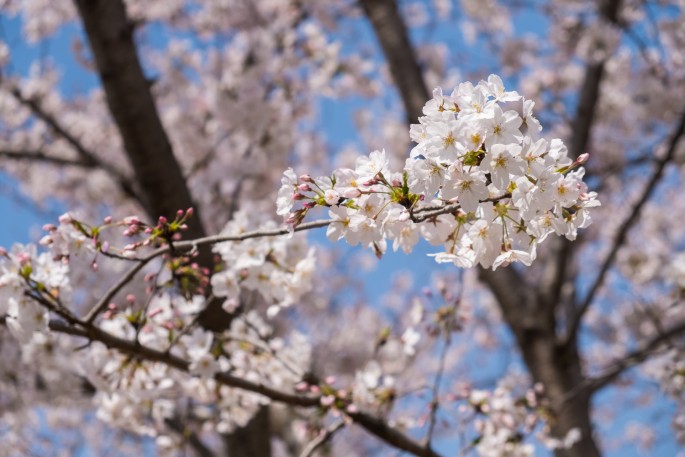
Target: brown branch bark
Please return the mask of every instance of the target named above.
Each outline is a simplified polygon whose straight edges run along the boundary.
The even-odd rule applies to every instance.
[[[184,180],[180,166],[174,156],[170,141],[162,124],[146,77],[139,59],[133,35],[134,27],[127,17],[123,0],[75,0],[103,86],[109,110],[119,130],[128,159],[134,170],[135,178],[140,188],[143,205],[147,213],[155,219],[159,216],[174,217],[177,210],[193,207],[193,200]],[[206,235],[199,214],[190,224],[188,235],[194,238]]]
[[[391,75],[397,87],[405,108],[407,118],[409,123],[415,123],[422,114],[423,106],[430,97],[429,93],[425,84],[420,66],[410,43],[407,28],[400,14],[395,0],[360,0],[361,5],[367,17],[372,24],[376,35],[388,63]]]
[[[85,168],[92,168],[95,166],[83,161],[48,155],[42,151],[38,150],[0,150],[0,158],[4,158],[15,161],[21,161],[45,163],[62,166],[73,166]]]
[[[569,150],[569,154],[573,160],[585,151],[590,141],[591,130],[594,123],[596,112],[600,97],[600,87],[604,75],[606,60],[598,62],[588,63],[586,66],[585,77],[579,95],[579,99],[572,129],[571,144]],[[621,3],[621,0],[605,0],[600,2],[599,12],[602,19],[614,24],[618,24],[618,14]]]

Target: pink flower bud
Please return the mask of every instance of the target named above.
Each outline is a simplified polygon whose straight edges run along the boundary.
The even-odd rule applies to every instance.
[[[589,153],[583,153],[576,160],[578,164],[582,164],[586,162],[589,158]]]
[[[294,200],[302,200],[306,198],[308,198],[304,195],[299,193],[295,193],[293,197]]]
[[[194,214],[194,209],[195,208],[191,207],[186,210],[186,217],[192,217]]]
[[[400,187],[402,186],[402,182],[400,180],[396,179],[395,179],[390,183],[395,187]]]
[[[332,395],[328,395],[321,397],[320,403],[324,406],[329,406],[333,405],[335,401],[335,397]]]
[[[315,207],[316,205],[316,203],[312,201],[311,201],[303,204],[303,207],[310,209]]]
[[[354,414],[359,412],[359,410],[356,405],[352,404],[351,404],[346,407],[346,411],[351,414]]]
[[[113,220],[114,219],[110,216],[106,216],[103,220],[103,223],[106,224],[111,224]]]
[[[331,385],[335,383],[336,379],[335,376],[327,376],[325,379],[326,384],[327,384]]]
[[[126,297],[127,302],[130,304],[131,304],[135,303],[136,299],[135,295],[131,294],[128,294]]]
[[[72,222],[74,220],[73,219],[70,213],[66,213],[62,215],[58,219],[61,224],[68,224]]]
[[[45,231],[49,231],[50,232],[56,230],[56,226],[53,224],[46,224],[41,228]]]
[[[106,253],[110,250],[109,249],[110,245],[108,241],[104,241],[101,246],[101,252]]]
[[[307,192],[312,190],[310,186],[306,183],[303,183],[297,186],[298,190],[303,192]]]
[[[166,217],[162,216],[160,216],[158,220],[158,223],[160,226],[165,225],[168,223],[168,219]]]
[[[314,181],[311,177],[311,176],[307,174],[304,174],[299,177],[299,181],[301,181],[307,183],[313,183]]]
[[[345,198],[356,198],[360,196],[361,196],[361,191],[357,188],[349,188],[344,191],[342,195]]]

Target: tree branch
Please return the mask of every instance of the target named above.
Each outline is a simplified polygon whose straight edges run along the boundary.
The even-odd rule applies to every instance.
[[[604,60],[594,63],[587,63],[586,68],[585,76],[580,93],[575,118],[572,129],[571,144],[569,148],[569,156],[574,159],[584,152],[590,140],[591,129],[594,123],[596,110],[600,97],[600,87],[604,74],[606,61]],[[605,0],[598,10],[603,19],[611,23],[617,24],[618,12],[621,4],[621,0]]]
[[[38,150],[0,150],[0,157],[12,160],[19,161],[40,162],[63,166],[74,166],[86,168],[93,168],[93,164],[82,161],[53,156],[49,156],[42,151]]]
[[[25,97],[17,87],[10,88],[10,92],[13,97],[23,105],[30,109],[33,114],[48,125],[56,134],[67,142],[78,154],[82,160],[82,166],[94,168],[99,168],[107,172],[115,182],[117,182],[124,194],[142,204],[142,198],[137,192],[128,177],[111,165],[102,160],[94,153],[85,147],[81,141],[70,132],[51,114],[44,110],[40,103],[36,100]]]
[[[139,59],[133,36],[133,26],[126,14],[125,3],[121,0],[74,0],[81,17],[103,87],[109,109],[121,135],[125,151],[132,166],[140,189],[144,208],[151,217],[165,216],[173,217],[177,210],[193,207],[193,202],[179,165],[174,155],[170,141],[160,119],[150,89],[149,81],[146,77]],[[189,235],[195,238],[206,235],[199,216],[189,225]]]
[[[631,212],[621,225],[612,242],[609,252],[601,265],[599,272],[588,293],[578,310],[569,326],[566,341],[574,340],[583,317],[591,305],[607,274],[612,265],[619,250],[623,245],[630,229],[637,223],[642,209],[649,199],[663,176],[666,166],[674,158],[677,146],[679,142],[685,133],[685,110],[681,116],[675,130],[671,136],[667,152],[664,157],[657,162],[656,167],[640,198],[633,207]]]
[[[50,320],[49,325],[50,330],[99,342],[110,348],[115,349],[123,353],[143,360],[162,363],[183,372],[188,372],[190,364],[181,358],[143,345],[136,341],[131,341],[120,338],[90,324],[80,323],[83,328],[78,328],[58,320]],[[370,433],[390,445],[420,457],[441,457],[438,453],[426,447],[392,427],[381,419],[362,412],[346,413],[351,419]],[[304,408],[319,407],[321,403],[320,396],[306,396],[283,391],[260,383],[256,383],[230,374],[225,372],[217,373],[214,377],[218,383],[262,395],[274,401]]]
[[[588,388],[593,392],[598,391],[612,382],[627,370],[643,362],[658,349],[660,345],[674,337],[685,334],[685,320],[663,331],[644,343],[637,349],[629,353],[599,376],[588,379]]]
[[[317,437],[309,443],[306,446],[300,454],[300,457],[312,457],[314,453],[320,447],[330,440],[337,431],[342,429],[345,424],[344,420],[340,419],[325,429],[321,431]]]
[[[195,432],[186,430],[178,418],[164,420],[166,425],[180,435],[200,457],[215,457],[214,453],[210,448],[205,445]]]
[[[395,0],[359,0],[366,15],[372,24],[378,40],[382,48],[390,69],[390,73],[398,89],[404,105],[407,117],[409,123],[415,123],[422,114],[423,107],[430,95],[423,78],[422,71],[410,42],[407,29],[398,9]]]

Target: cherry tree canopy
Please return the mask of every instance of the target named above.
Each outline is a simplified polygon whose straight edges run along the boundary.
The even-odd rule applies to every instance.
[[[685,33],[682,1],[338,0],[4,0],[0,41],[0,169],[17,183],[16,192],[42,212],[46,225],[35,243],[0,248],[0,456],[56,454],[286,456],[361,455],[600,456],[634,447],[649,453],[670,452],[685,441],[685,251],[683,177],[685,118]],[[651,423],[625,420],[632,413],[669,415]],[[392,270],[398,251],[411,258],[403,272]]]

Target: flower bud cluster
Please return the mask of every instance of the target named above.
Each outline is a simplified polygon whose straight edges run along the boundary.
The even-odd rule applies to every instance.
[[[572,161],[565,146],[558,138],[551,141],[538,137],[542,127],[533,115],[534,103],[515,92],[506,92],[500,77],[493,75],[477,84],[461,83],[449,96],[436,89],[424,108],[424,115],[409,131],[416,144],[402,172],[390,172],[384,151],[374,151],[367,157],[358,158],[355,169],[338,169],[329,177],[297,176],[291,168],[284,173],[277,201],[277,213],[285,217],[287,223],[294,226],[301,223],[308,211],[317,206],[327,207],[332,221],[326,233],[331,240],[345,239],[351,245],[360,244],[371,247],[380,255],[386,250],[387,239],[393,241],[393,249],[410,252],[421,236],[433,245],[443,245],[444,251],[434,255],[437,262],[449,262],[462,267],[469,267],[479,264],[488,269],[518,261],[529,266],[536,256],[536,246],[553,233],[574,240],[578,229],[587,227],[591,221],[588,209],[599,205],[595,192],[590,192],[583,181],[584,169],[579,166],[588,159],[587,153]],[[301,207],[293,211],[296,202],[303,202]]]

